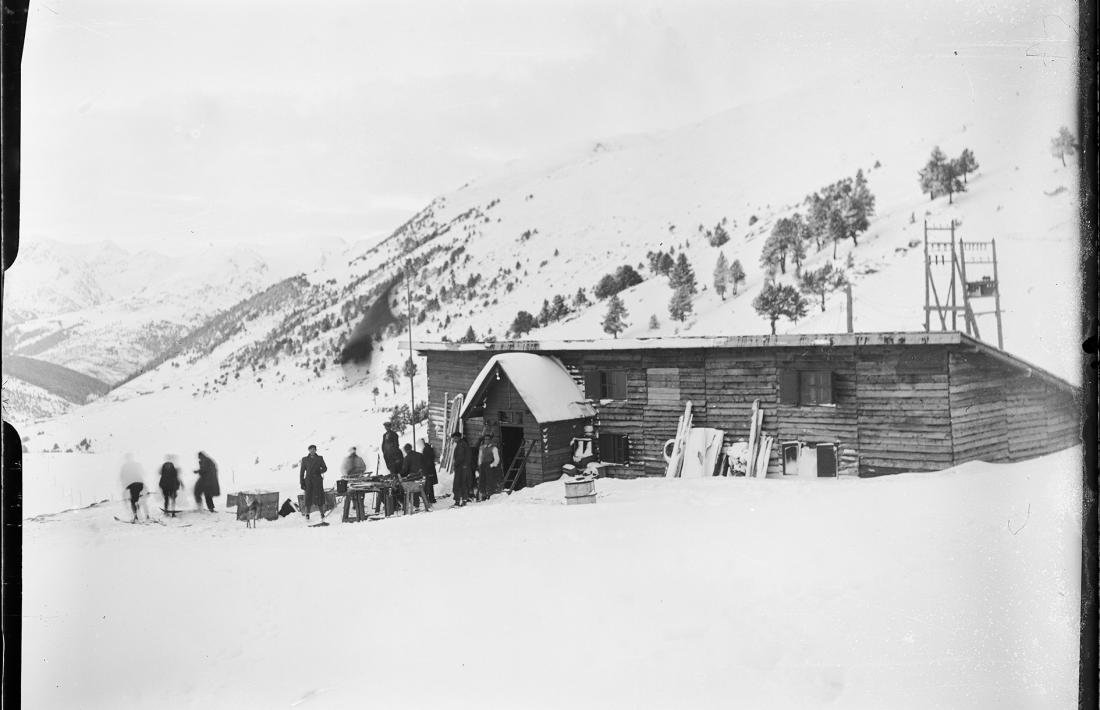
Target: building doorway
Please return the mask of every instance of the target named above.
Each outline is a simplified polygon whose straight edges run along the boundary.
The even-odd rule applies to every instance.
[[[500,427],[500,440],[502,477],[506,477],[513,460],[524,447],[524,431],[522,426],[502,425]],[[526,472],[524,469],[512,489],[518,489],[526,486]]]

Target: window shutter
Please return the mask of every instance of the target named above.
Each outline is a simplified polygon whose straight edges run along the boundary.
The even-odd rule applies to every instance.
[[[585,398],[596,400],[601,399],[600,386],[600,372],[588,372],[584,374],[585,392]]]
[[[614,371],[610,373],[609,394],[609,398],[614,399],[627,399],[627,380],[625,371]]]
[[[623,435],[621,438],[621,454],[619,459],[619,463],[627,464],[630,460],[630,444],[629,435]]]
[[[781,369],[779,373],[779,386],[780,384],[779,400],[781,404],[790,404],[795,405],[799,404],[799,372],[789,369]]]
[[[830,371],[823,371],[821,374],[821,386],[822,394],[820,402],[822,404],[831,404],[835,403],[833,389],[833,373]]]
[[[598,450],[596,454],[601,461],[613,462],[614,454],[614,448],[611,434],[601,432],[598,436]]]

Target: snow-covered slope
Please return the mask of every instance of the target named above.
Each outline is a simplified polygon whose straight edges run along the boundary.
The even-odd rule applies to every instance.
[[[472,326],[477,337],[503,338],[518,310],[536,311],[556,293],[571,298],[622,264],[631,264],[648,278],[622,294],[631,326],[624,335],[765,333],[770,326],[750,305],[763,282],[760,249],[775,220],[800,206],[806,194],[862,168],[877,199],[877,215],[857,246],[842,242],[835,264],[848,270],[853,283],[856,330],[919,330],[923,325],[923,276],[921,223],[958,221],[960,238],[998,241],[1006,349],[1074,382],[1077,378],[1076,272],[1078,241],[1075,165],[1064,167],[1048,154],[1049,139],[1058,129],[1050,106],[1072,101],[1063,82],[1046,82],[1039,62],[1020,68],[1019,91],[1006,91],[1001,65],[972,60],[962,66],[934,61],[900,85],[865,79],[747,106],[674,131],[599,141],[567,154],[523,160],[438,198],[386,239],[315,269],[297,296],[241,316],[217,347],[187,352],[77,413],[42,425],[46,433],[29,444],[36,451],[89,437],[114,451],[151,445],[160,452],[212,446],[266,466],[286,465],[310,439],[338,446],[376,443],[379,422],[393,405],[408,402],[407,387],[396,393],[381,373],[407,356],[396,347],[408,332],[389,328],[369,367],[334,365],[342,345],[387,281],[409,260],[416,275],[411,288],[415,339],[459,338]],[[921,194],[916,176],[935,144],[952,157],[970,147],[981,165],[953,204]],[[702,288],[686,323],[669,320],[667,278],[651,275],[644,264],[646,251],[673,248],[686,255]],[[599,324],[607,307],[598,303],[532,333],[530,337],[605,337]],[[779,322],[780,330],[827,332],[844,330],[844,297],[833,297],[798,323]],[[748,275],[737,296],[720,299],[708,285],[720,251],[743,264]],[[732,241],[713,248],[698,231],[726,218]],[[810,254],[806,267],[812,269],[833,256],[830,249]],[[394,295],[394,311],[406,313],[404,284]],[[980,322],[985,340],[996,336],[988,316]],[[422,375],[416,379],[417,400],[426,394]],[[648,328],[651,314],[660,322],[655,331]]]
[[[744,478],[599,480],[595,505],[567,506],[556,481],[459,510],[442,505],[430,514],[312,529],[297,515],[248,530],[228,514],[187,513],[166,525],[130,526],[111,519],[125,514],[121,502],[24,522],[22,697],[27,708],[343,708],[367,705],[391,708],[955,708],[1066,708],[1076,703],[1080,538],[1079,448],[1018,465],[967,464],[955,470],[872,479],[758,480]],[[271,488],[285,498],[297,492],[296,470],[238,484]]]

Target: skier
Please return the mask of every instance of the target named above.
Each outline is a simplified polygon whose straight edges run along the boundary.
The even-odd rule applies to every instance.
[[[179,479],[179,473],[175,463],[175,455],[168,454],[160,469],[159,486],[163,496],[165,510],[176,510],[176,502],[177,494],[182,485]]]
[[[482,438],[482,443],[478,455],[478,463],[479,479],[478,483],[479,499],[483,501],[488,500],[492,494],[499,492],[498,487],[501,481],[500,468],[501,459],[499,449],[493,441],[493,434],[486,433]]]
[[[324,520],[325,495],[323,479],[323,475],[327,470],[327,466],[321,456],[316,453],[317,447],[311,444],[308,448],[308,454],[301,459],[300,472],[300,483],[304,493],[303,507],[305,511],[307,520],[309,520],[311,507],[316,505],[320,512],[322,524]]]
[[[434,491],[434,486],[438,484],[438,476],[436,468],[436,452],[429,442],[425,439],[421,439],[421,448],[422,467],[425,477],[425,494],[430,504],[434,505],[436,502]]]
[[[140,501],[145,520],[150,520],[145,501],[142,495],[144,487],[144,473],[140,464],[133,460],[132,454],[126,453],[125,460],[120,472],[120,479],[122,487],[128,494],[132,518],[130,522],[134,523],[138,522],[138,505]]]
[[[471,452],[468,444],[461,433],[455,431],[451,436],[454,442],[453,461],[452,465],[454,473],[453,487],[454,506],[459,507],[464,506],[470,498],[471,476]]]
[[[215,512],[213,498],[220,495],[220,489],[216,464],[205,452],[199,451],[198,456],[199,468],[193,472],[199,475],[193,491],[197,509],[202,511],[202,502],[204,497],[208,511]]]

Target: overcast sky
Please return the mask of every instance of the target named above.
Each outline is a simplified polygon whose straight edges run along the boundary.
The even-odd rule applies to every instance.
[[[1037,51],[1065,64],[1075,50],[1076,5],[1056,0],[1031,2],[846,0],[634,1],[473,2],[273,1],[36,0],[31,6],[23,62],[23,235],[73,241],[112,240],[126,246],[165,248],[187,242],[296,241],[329,237],[359,239],[390,231],[433,198],[510,160],[620,135],[679,125],[812,83],[844,80],[862,73],[919,71],[921,59],[956,52]]]

